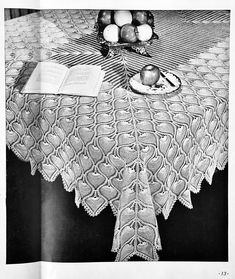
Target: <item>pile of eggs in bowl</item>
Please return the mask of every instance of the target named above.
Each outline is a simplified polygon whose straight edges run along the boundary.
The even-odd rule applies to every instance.
[[[118,10],[112,11],[114,10],[100,10],[97,21],[99,25],[103,30],[103,35],[104,39],[108,42],[114,43],[121,42],[130,43],[134,43],[138,41],[144,42],[150,40],[153,34],[153,18],[152,14],[144,10],[140,11]]]

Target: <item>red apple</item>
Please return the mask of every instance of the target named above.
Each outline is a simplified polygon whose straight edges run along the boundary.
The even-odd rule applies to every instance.
[[[139,25],[147,23],[148,19],[148,16],[146,11],[134,11],[132,12],[133,20],[133,24],[135,25]]]
[[[150,64],[143,67],[140,72],[140,78],[143,85],[146,85],[151,86],[155,84],[159,80],[160,76],[160,71],[158,67],[154,65]]]
[[[137,30],[136,26],[135,26],[132,24],[126,24],[121,28],[120,35],[120,36],[123,42],[133,43],[137,41]]]
[[[99,14],[98,15],[98,23],[101,23],[103,25],[107,25],[111,24],[112,21],[113,11],[109,10],[100,10]]]

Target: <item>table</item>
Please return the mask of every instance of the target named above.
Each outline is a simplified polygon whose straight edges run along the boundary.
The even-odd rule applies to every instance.
[[[151,59],[126,51],[112,58],[106,59],[101,56],[93,27],[97,11],[59,10],[45,10],[40,12],[6,22],[6,100],[7,144],[21,160],[30,162],[32,175],[38,169],[47,181],[54,181],[60,174],[66,190],[75,192],[75,202],[78,207],[82,205],[91,216],[96,216],[109,204],[116,217],[116,223],[112,250],[117,252],[117,261],[126,261],[135,254],[147,260],[158,260],[157,250],[161,249],[161,244],[156,215],[161,214],[167,219],[177,199],[187,207],[192,209],[191,192],[198,193],[204,178],[211,184],[215,169],[224,169],[228,155],[228,92],[229,70],[229,13],[225,11],[153,11],[155,18],[155,30],[161,39],[148,48]],[[20,91],[38,60],[56,60],[69,66],[79,63],[99,64],[107,71],[104,83],[98,98],[43,95],[22,95]],[[144,65],[151,62],[159,65],[162,69],[170,70],[182,79],[182,93],[170,98],[138,95],[130,91],[128,79]]]

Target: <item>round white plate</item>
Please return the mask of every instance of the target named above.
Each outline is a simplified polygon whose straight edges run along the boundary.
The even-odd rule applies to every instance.
[[[171,96],[179,93],[181,88],[181,80],[174,74],[169,72],[161,71],[161,74],[159,79],[157,83],[152,86],[144,85],[142,83],[140,77],[140,73],[135,74],[134,76],[130,78],[129,83],[133,91],[137,93],[144,94],[151,94],[165,96]]]

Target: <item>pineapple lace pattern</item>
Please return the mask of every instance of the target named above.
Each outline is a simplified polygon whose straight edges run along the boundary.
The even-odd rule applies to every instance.
[[[214,11],[212,21],[202,22],[192,20],[193,13],[187,13],[183,20],[183,12],[163,11],[154,11],[156,32],[160,35],[162,46],[166,46],[159,55],[159,41],[148,47],[153,57],[149,58],[125,51],[107,60],[100,54],[93,28],[97,11],[61,10],[45,10],[6,22],[6,112],[7,144],[21,160],[30,162],[32,176],[38,169],[46,180],[53,181],[61,174],[65,190],[75,192],[75,202],[78,207],[82,205],[91,216],[97,216],[108,204],[112,208],[116,221],[112,251],[117,252],[117,261],[127,261],[132,255],[137,255],[147,260],[158,260],[157,250],[161,249],[161,245],[157,222],[157,215],[162,213],[167,219],[177,199],[187,207],[192,209],[191,192],[198,194],[203,178],[211,184],[216,167],[221,170],[226,166],[228,155],[228,103],[229,69],[229,14],[215,16],[218,11]],[[102,65],[106,71],[105,81],[97,98],[47,95],[23,95],[20,90],[29,77],[35,62],[50,59],[69,65],[85,61],[89,58],[89,63]],[[182,93],[170,98],[161,98],[152,95],[146,96],[132,93],[128,85],[128,78],[151,60],[164,69],[169,69],[182,79]]]

